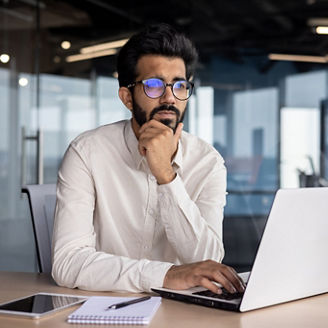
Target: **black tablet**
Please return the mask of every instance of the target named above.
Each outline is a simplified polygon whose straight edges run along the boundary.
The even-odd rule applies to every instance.
[[[21,316],[30,318],[34,319],[41,318],[46,315],[53,313],[70,306],[84,302],[88,298],[84,296],[70,295],[61,294],[43,293],[38,293],[32,295],[17,299],[4,303],[0,304],[0,314],[13,315]]]

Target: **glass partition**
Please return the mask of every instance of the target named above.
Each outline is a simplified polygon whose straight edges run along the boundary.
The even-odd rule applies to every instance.
[[[32,229],[27,201],[20,191],[22,184],[38,182],[40,175],[37,147],[38,136],[42,135],[42,182],[55,183],[62,156],[69,144],[80,132],[130,117],[130,113],[122,104],[118,97],[118,83],[115,77],[115,54],[73,62],[66,61],[68,56],[77,52],[82,46],[93,42],[95,22],[88,16],[89,2],[85,2],[72,13],[73,1],[3,1],[0,5],[0,52],[9,56],[0,58],[0,186],[0,270],[36,271],[36,262]],[[223,156],[227,165],[228,191],[224,224],[225,262],[241,269],[250,269],[276,190],[281,186],[300,187],[302,175],[311,175],[312,162],[315,174],[328,179],[327,140],[327,65],[301,67],[292,62],[268,62],[267,54],[240,55],[238,60],[231,56],[213,52],[202,58],[195,75],[195,94],[190,98],[185,123],[185,129],[212,144]],[[292,173],[285,168],[293,163]],[[122,38],[121,32],[117,29],[117,38]],[[297,156],[302,156],[301,162],[295,161]],[[85,35],[77,30],[89,31]],[[105,17],[107,13],[104,9],[101,13]],[[297,147],[300,155],[294,155]],[[102,37],[106,39],[105,31]]]

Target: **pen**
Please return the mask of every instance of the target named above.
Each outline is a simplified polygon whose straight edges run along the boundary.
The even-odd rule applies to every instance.
[[[135,299],[125,302],[114,304],[109,306],[107,309],[116,309],[127,306],[133,304],[145,301],[151,298],[150,296],[148,296],[144,297]]]

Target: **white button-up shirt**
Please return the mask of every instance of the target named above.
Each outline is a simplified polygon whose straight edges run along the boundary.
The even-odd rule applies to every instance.
[[[52,273],[55,280],[59,285],[97,291],[150,291],[150,287],[161,287],[166,273],[173,264],[189,263],[209,259],[221,261],[224,254],[222,238],[223,209],[226,201],[226,171],[223,159],[214,148],[195,136],[182,132],[173,166],[177,174],[173,182],[160,186],[150,171],[145,157],[141,156],[138,150],[138,141],[132,129],[131,121],[121,121],[83,133],[72,142],[65,155],[58,175],[57,194],[57,202],[53,235],[53,264]]]

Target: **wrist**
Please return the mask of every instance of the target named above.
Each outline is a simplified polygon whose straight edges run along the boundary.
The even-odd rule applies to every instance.
[[[166,273],[165,278],[164,276],[163,286],[161,287],[168,288],[170,287],[170,282],[169,284],[170,277],[169,277],[171,272],[173,271],[176,266],[174,265],[172,265],[168,270]]]
[[[156,178],[158,185],[167,184],[171,182],[175,179],[176,175],[176,174],[173,169],[169,171],[168,171],[161,175],[156,177]]]

